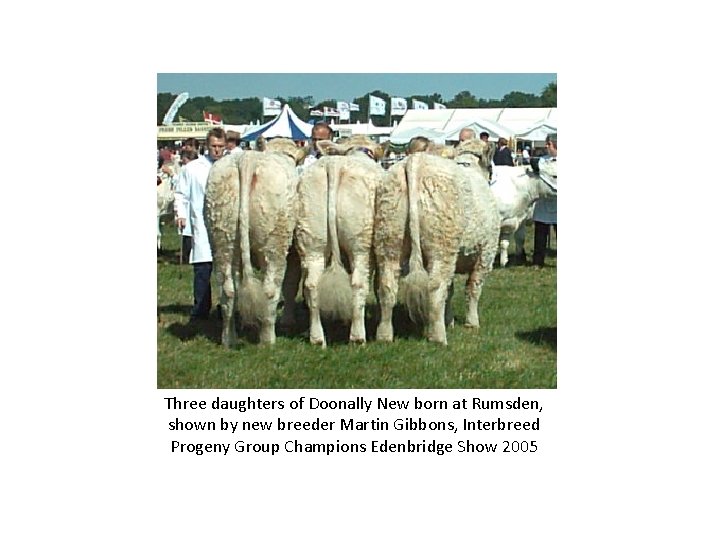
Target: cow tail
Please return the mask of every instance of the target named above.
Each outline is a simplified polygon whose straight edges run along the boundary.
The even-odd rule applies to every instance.
[[[340,179],[341,159],[327,157],[325,163],[325,168],[327,176],[327,234],[330,251],[330,264],[324,271],[318,284],[318,303],[320,311],[324,316],[336,320],[348,321],[352,319],[352,287],[349,275],[342,265],[339,245],[337,215],[338,194]]]
[[[404,280],[404,302],[408,310],[411,320],[416,323],[427,324],[429,320],[429,296],[428,292],[429,276],[423,265],[420,235],[418,167],[423,156],[419,154],[409,156],[406,160],[405,167],[407,182],[409,229],[411,240],[411,249],[409,265],[409,273]]]
[[[243,325],[250,326],[260,326],[267,303],[266,297],[263,291],[262,283],[254,276],[251,262],[250,239],[250,195],[252,186],[256,180],[256,166],[259,153],[250,151],[244,154],[239,161],[240,194],[238,228],[238,234],[240,241],[241,263],[241,282],[238,291],[238,309]]]

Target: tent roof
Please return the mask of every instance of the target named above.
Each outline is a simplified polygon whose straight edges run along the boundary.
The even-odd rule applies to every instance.
[[[516,138],[524,140],[535,141],[543,141],[546,139],[547,135],[557,133],[557,127],[552,123],[548,121],[542,121],[522,132],[516,134]]]
[[[394,127],[387,127],[375,126],[371,120],[367,123],[362,123],[358,122],[354,124],[339,124],[331,123],[330,126],[335,132],[349,132],[353,135],[388,135],[393,131]]]
[[[479,119],[469,124],[465,122],[458,123],[456,122],[445,131],[446,139],[453,141],[459,140],[459,133],[463,128],[468,127],[474,130],[477,136],[484,131],[488,132],[490,139],[495,140],[499,139],[501,137],[508,138],[514,135],[508,129],[490,120]]]
[[[247,141],[252,141],[261,136],[265,138],[283,137],[290,138],[294,140],[304,140],[311,137],[312,124],[307,123],[301,120],[293,111],[288,104],[285,104],[280,114],[270,121],[254,129],[250,129],[242,136],[242,140]]]
[[[474,108],[470,109],[435,109],[421,110],[411,109],[403,116],[394,133],[401,133],[417,127],[437,130],[449,135],[453,135],[465,126],[476,124],[484,127],[479,131],[493,131],[500,136],[508,138],[516,133],[524,131],[542,121],[550,121],[555,122],[556,108]]]
[[[392,144],[399,145],[407,144],[413,137],[423,136],[438,144],[444,144],[446,137],[442,132],[435,129],[428,129],[420,127],[415,127],[408,130],[398,132],[396,128],[389,139]]]

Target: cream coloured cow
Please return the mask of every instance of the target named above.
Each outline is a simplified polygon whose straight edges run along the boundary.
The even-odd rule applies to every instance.
[[[297,189],[298,177],[295,167],[305,157],[305,152],[288,139],[273,139],[268,143],[266,152],[251,151],[225,156],[212,165],[206,189],[204,214],[212,250],[214,267],[221,285],[221,306],[223,318],[222,344],[229,348],[236,345],[235,310],[240,311],[241,323],[259,327],[260,342],[275,343],[275,324],[276,310],[281,291],[281,285],[286,266],[286,255],[291,242],[297,215]],[[253,275],[255,270],[263,272],[262,281]]]
[[[449,289],[455,272],[470,274],[466,285],[467,303],[466,326],[479,327],[478,302],[484,278],[491,269],[496,252],[499,229],[499,219],[494,199],[487,185],[487,176],[468,170],[451,160],[425,152],[409,155],[403,162],[392,166],[378,191],[374,238],[379,280],[378,292],[381,314],[377,335],[379,341],[393,340],[392,311],[396,302],[401,268],[409,257],[409,274],[404,279],[405,290],[404,301],[413,320],[424,323],[428,340],[447,344],[444,311]]]
[[[342,145],[323,140],[317,144],[325,155],[302,172],[298,189],[299,205],[296,240],[304,281],[304,296],[310,312],[310,343],[326,346],[325,334],[322,326],[321,315],[331,319],[351,322],[349,341],[364,343],[366,339],[365,320],[365,304],[369,289],[369,278],[372,265],[372,247],[376,187],[386,172],[374,160],[380,152],[380,146],[364,136],[354,136]],[[287,310],[291,310],[293,294],[285,294]]]

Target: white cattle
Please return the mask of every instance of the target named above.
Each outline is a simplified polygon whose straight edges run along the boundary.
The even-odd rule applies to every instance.
[[[526,222],[532,220],[533,211],[535,202],[541,198],[556,196],[557,186],[552,180],[552,173],[545,175],[545,181],[529,167],[493,166],[490,187],[497,203],[497,208],[500,215],[501,225],[499,239],[500,263],[501,267],[505,267],[508,261],[508,250],[510,239],[514,234],[515,240],[517,257],[524,261],[525,256],[524,247]],[[478,165],[485,170],[487,169],[474,154],[471,145],[463,149],[460,145],[458,149],[457,163],[468,165]],[[462,144],[473,143],[472,140]]]
[[[209,176],[205,196],[204,217],[209,233],[214,265],[221,287],[221,306],[223,318],[222,344],[228,348],[236,345],[235,310],[239,310],[242,324],[260,327],[260,342],[275,343],[275,319],[288,250],[297,218],[297,189],[298,177],[295,167],[306,154],[289,139],[274,139],[268,143],[266,152],[250,151],[226,156],[214,163]],[[253,266],[264,273],[262,281],[255,277]]]
[[[409,259],[409,274],[404,279],[406,304],[412,319],[424,323],[428,340],[447,344],[444,308],[455,271],[469,274],[465,290],[468,298],[466,326],[479,327],[477,308],[483,280],[492,267],[497,247],[499,220],[494,200],[487,186],[487,178],[474,171],[468,171],[451,160],[427,153],[416,153],[390,168],[378,191],[374,238],[379,280],[378,292],[381,314],[377,340],[388,341],[393,340],[392,311],[396,302],[401,266]]]
[[[369,289],[369,278],[372,262],[372,247],[376,187],[386,172],[373,160],[380,146],[363,136],[356,136],[341,145],[321,140],[318,145],[323,154],[342,154],[324,156],[302,172],[298,189],[299,206],[296,241],[304,279],[304,294],[310,313],[310,343],[327,346],[321,320],[321,314],[327,318],[351,322],[350,342],[366,342],[365,319],[365,304]],[[292,293],[285,295],[287,310],[292,309]]]

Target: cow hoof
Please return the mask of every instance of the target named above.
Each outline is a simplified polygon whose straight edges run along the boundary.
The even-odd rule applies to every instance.
[[[475,329],[479,328],[480,325],[476,323],[466,322],[465,324],[464,322],[464,327],[467,328],[471,329]]]
[[[359,336],[355,337],[351,336],[350,338],[350,342],[354,344],[365,345],[366,341],[365,337],[361,337]]]

